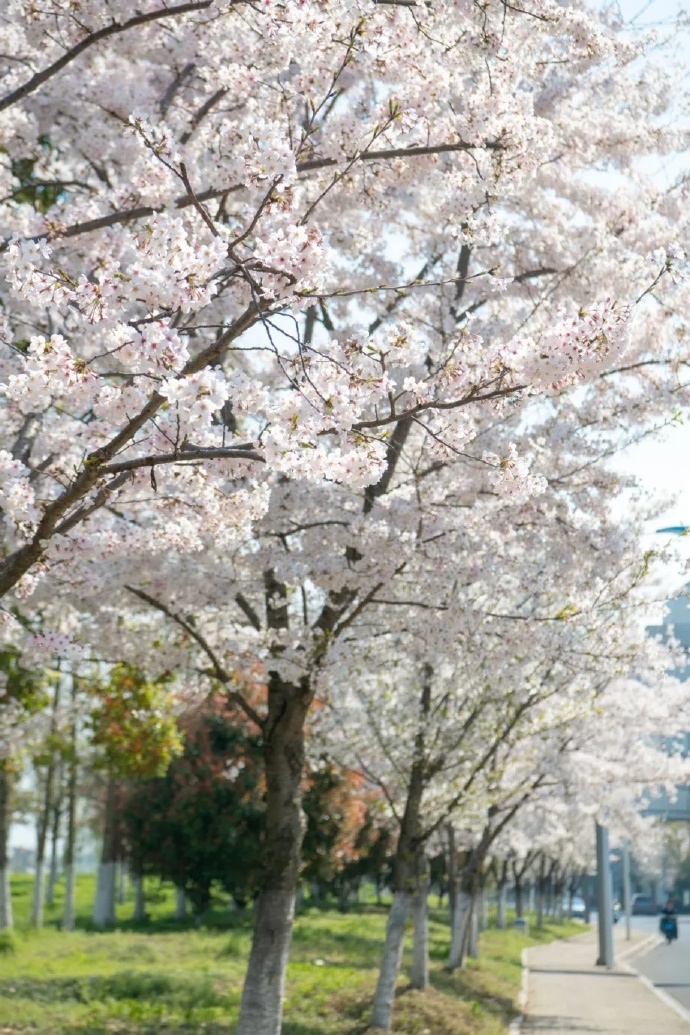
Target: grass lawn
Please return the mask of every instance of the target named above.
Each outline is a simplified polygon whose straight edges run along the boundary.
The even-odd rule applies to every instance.
[[[57,923],[61,910],[61,887],[54,907],[46,909],[46,926],[40,933],[27,929],[30,878],[14,877],[13,884],[17,930],[11,938],[0,938],[0,1035],[231,1035],[234,1029],[251,931],[251,918],[216,910],[200,930],[171,920],[173,891],[153,884],[147,889],[150,923],[136,926],[123,918],[131,912],[131,904],[120,907],[123,920],[117,930],[104,933],[87,930],[94,878],[80,877],[77,902],[81,928],[70,934],[60,932]],[[284,1035],[360,1035],[365,1031],[386,922],[386,909],[372,904],[352,908],[346,915],[333,910],[307,909],[298,916],[295,927],[285,1006]],[[448,953],[449,933],[445,913],[432,910],[431,935],[432,988],[423,994],[406,988],[410,953],[405,956],[395,1014],[394,1032],[407,1035],[499,1035],[507,1030],[521,982],[520,952],[524,945],[581,932],[582,926],[569,922],[551,925],[527,940],[520,932],[490,929],[482,935],[481,959],[450,976],[442,968]]]

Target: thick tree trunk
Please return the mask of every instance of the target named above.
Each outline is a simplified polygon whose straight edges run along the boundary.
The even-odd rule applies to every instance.
[[[175,906],[175,919],[182,922],[186,917],[186,897],[184,888],[180,887],[176,887]]]
[[[393,901],[389,912],[384,950],[373,1006],[370,1027],[390,1031],[395,990],[402,960],[405,926],[412,902],[412,893],[408,890],[395,890],[393,897]]]
[[[8,767],[5,763],[0,762],[0,929],[11,929],[13,925],[13,917],[10,886],[9,832],[12,812],[11,798],[12,788],[12,777]]]
[[[132,919],[137,922],[142,922],[146,919],[145,902],[144,881],[143,877],[136,874],[133,878],[134,891],[135,895],[133,916]]]
[[[110,775],[107,786],[104,822],[103,844],[97,880],[97,888],[93,911],[93,924],[101,928],[116,923],[116,907],[115,903],[117,860],[116,789],[115,779]]]
[[[276,672],[270,672],[268,691],[268,712],[263,729],[266,778],[266,832],[262,850],[260,891],[255,904],[254,935],[242,995],[239,1020],[236,1035],[280,1035],[285,978],[293,924],[296,891],[299,878],[304,821],[301,803],[301,787],[305,754],[304,725],[312,694],[307,679],[298,685],[285,683]]]
[[[429,920],[428,911],[429,873],[427,860],[423,857],[418,864],[417,886],[414,897],[414,925],[413,954],[411,974],[411,987],[424,990],[429,987]]]
[[[451,945],[448,965],[448,969],[452,970],[461,966],[468,937],[468,927],[471,920],[471,895],[467,890],[461,889],[456,896],[454,923],[451,934]]]
[[[69,764],[67,791],[67,827],[65,835],[65,852],[64,856],[65,874],[65,894],[62,926],[63,930],[70,931],[74,929],[75,925],[76,858],[76,820],[77,798],[77,778],[78,768],[76,748],[77,731],[75,718],[72,725],[71,738],[71,754]],[[73,706],[75,698],[75,691],[73,687]]]

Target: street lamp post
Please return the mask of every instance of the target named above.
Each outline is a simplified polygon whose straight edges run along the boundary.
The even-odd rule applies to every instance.
[[[597,966],[605,966],[608,970],[614,967],[613,928],[613,911],[611,878],[609,854],[609,836],[608,827],[596,822],[597,885],[599,956],[596,962]]]
[[[627,840],[623,846],[623,893],[626,928],[626,940],[631,941],[631,891],[630,868],[630,846]]]

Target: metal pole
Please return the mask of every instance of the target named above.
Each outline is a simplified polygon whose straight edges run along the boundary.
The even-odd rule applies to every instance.
[[[631,893],[630,870],[630,849],[629,842],[625,841],[623,848],[623,901],[626,924],[626,940],[631,941]]]
[[[609,842],[608,827],[596,823],[597,874],[598,929],[599,943],[599,957],[596,962],[598,966],[604,966],[610,969],[614,966],[612,892],[609,853]]]

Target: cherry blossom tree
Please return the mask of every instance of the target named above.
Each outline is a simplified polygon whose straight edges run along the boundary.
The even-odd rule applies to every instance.
[[[562,549],[576,549],[599,520],[616,480],[596,460],[668,417],[668,392],[683,406],[684,257],[680,249],[688,217],[686,182],[658,192],[639,175],[639,158],[680,150],[685,137],[669,120],[672,70],[648,63],[613,16],[539,0],[518,11],[505,4],[423,6],[350,0],[259,5],[220,0],[166,6],[82,3],[79,13],[47,1],[43,5],[11,3],[0,24],[9,63],[0,105],[5,241],[0,479],[5,538],[0,593],[45,618],[46,628],[26,649],[69,650],[70,630],[50,625],[51,596],[59,591],[61,608],[97,601],[103,657],[129,622],[132,640],[159,628],[145,604],[174,621],[178,657],[187,650],[261,729],[265,750],[269,823],[254,945],[241,1008],[239,1035],[274,1035],[278,1031],[303,826],[300,809],[305,723],[314,695],[348,677],[360,637],[387,637],[407,610],[445,615],[450,590],[433,582],[447,567],[475,609],[486,602],[472,590],[481,564],[511,600],[521,580],[545,580]],[[534,511],[545,535],[564,521],[571,539],[555,537],[540,566],[503,561],[504,552],[525,550],[515,510],[548,489],[564,499]],[[259,661],[269,681],[266,707],[257,711],[234,673]],[[560,621],[586,611],[602,587],[594,582],[548,615]],[[140,614],[128,619],[123,584],[133,588]]]

